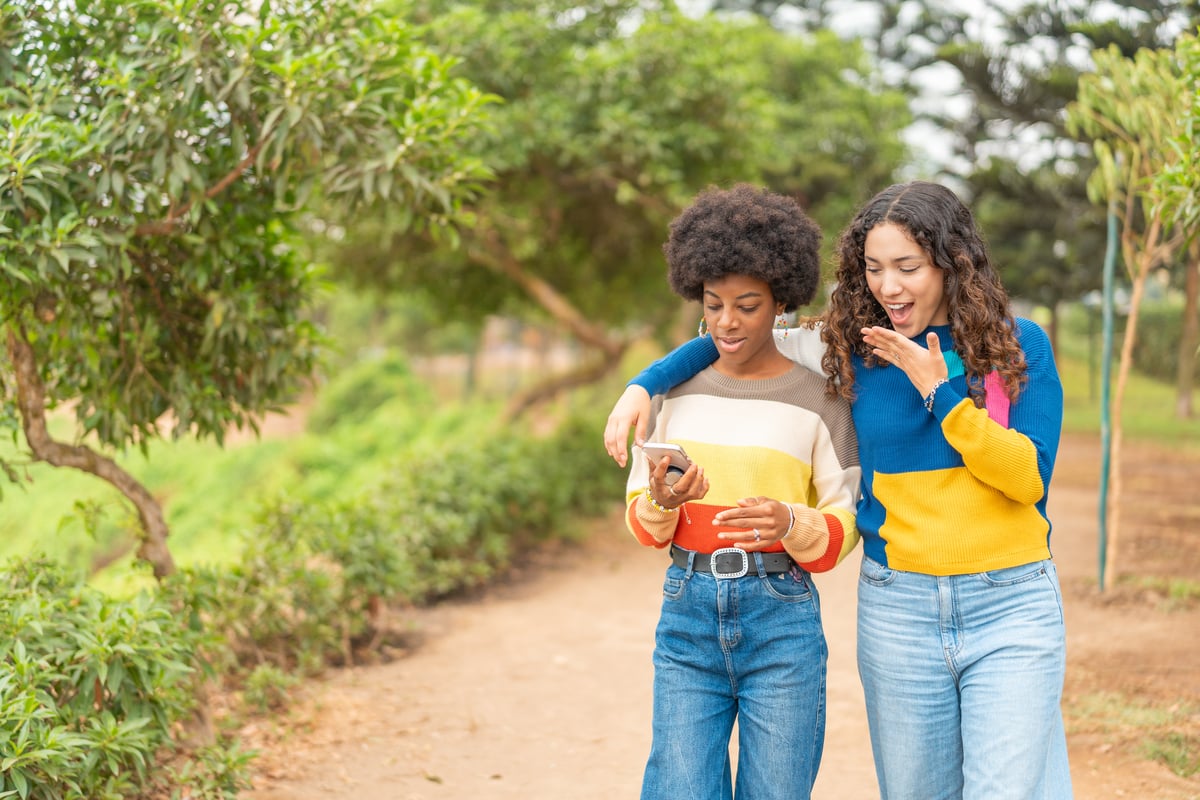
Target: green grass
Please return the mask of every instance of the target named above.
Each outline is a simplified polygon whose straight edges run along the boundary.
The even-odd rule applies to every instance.
[[[1143,751],[1148,758],[1162,762],[1175,774],[1184,778],[1189,778],[1200,774],[1200,737],[1177,732],[1169,732],[1164,734],[1148,737],[1143,746]]]
[[[1161,607],[1167,611],[1186,611],[1200,604],[1200,581],[1181,578],[1173,578],[1154,576],[1123,576],[1117,581],[1121,585],[1131,586],[1136,589],[1147,590],[1161,597]]]
[[[1181,703],[1175,703],[1168,708],[1151,705],[1118,692],[1105,691],[1090,693],[1068,701],[1064,710],[1069,736],[1084,731],[1124,737],[1134,736],[1141,741],[1141,751],[1146,757],[1163,763],[1176,774],[1185,778],[1200,774],[1200,738],[1190,731],[1195,728],[1191,721],[1200,709]]]
[[[1098,333],[1089,337],[1081,310],[1069,308],[1064,311],[1059,335],[1057,362],[1064,389],[1064,431],[1076,433],[1099,433],[1101,420],[1102,380],[1101,358],[1102,344]],[[1176,390],[1172,383],[1151,379],[1133,370],[1130,374],[1123,398],[1122,419],[1122,436],[1127,439],[1142,439],[1173,448],[1200,451],[1200,387],[1195,391],[1193,403],[1198,415],[1188,420],[1178,419],[1175,414]],[[1121,340],[1114,341],[1113,363],[1111,367],[1110,412],[1115,396]]]
[[[1083,695],[1069,702],[1068,709],[1073,727],[1109,732],[1131,727],[1145,729],[1169,726],[1185,720],[1189,714],[1189,710],[1180,708],[1164,709],[1135,700],[1117,692],[1103,691]]]
[[[390,401],[337,424],[321,436],[305,432],[283,439],[254,440],[223,448],[208,440],[153,441],[147,457],[136,451],[117,456],[118,463],[146,486],[162,505],[170,531],[169,546],[177,565],[229,563],[237,559],[262,507],[272,499],[292,495],[313,499],[354,498],[371,486],[401,452],[413,452],[413,447],[434,448],[449,437],[479,435],[496,423],[496,406],[445,404],[435,410],[406,408],[404,404]],[[139,530],[131,505],[108,483],[82,472],[33,463],[22,468],[30,482],[21,485],[3,484],[0,504],[0,560],[40,553],[92,577],[94,583],[105,590],[123,593],[146,584],[147,571],[133,563]],[[55,419],[55,437],[70,439],[70,421]],[[10,442],[0,445],[0,458],[11,460],[21,455]]]
[[[1200,415],[1186,421],[1175,417],[1176,392],[1173,386],[1132,373],[1125,391],[1122,413],[1122,436],[1128,439],[1143,439],[1174,448],[1187,449],[1200,449]],[[1076,433],[1099,433],[1101,418],[1101,396],[1097,388],[1099,379],[1084,361],[1067,356],[1059,358],[1058,365],[1064,388],[1064,431]],[[1110,399],[1110,414],[1115,396],[1115,384]],[[1200,391],[1195,404],[1200,411]]]
[[[122,467],[144,483],[163,505],[172,531],[172,552],[181,563],[223,555],[228,549],[230,531],[246,518],[243,510],[274,485],[273,474],[285,443],[272,440],[224,450],[213,443],[189,441],[153,443],[148,460],[139,453],[128,453],[117,458]],[[5,486],[3,501],[4,517],[0,527],[0,557],[22,555],[42,549],[81,569],[89,567],[84,550],[118,549],[132,541],[136,523],[122,496],[105,482],[82,472],[34,464],[27,471],[33,482],[23,486]],[[94,529],[89,531],[77,508],[83,504],[100,512]]]

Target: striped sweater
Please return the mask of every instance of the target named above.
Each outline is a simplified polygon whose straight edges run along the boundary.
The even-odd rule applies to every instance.
[[[1018,318],[1017,334],[1028,364],[1027,385],[1000,423],[968,398],[963,363],[954,351],[949,326],[934,326],[912,340],[924,347],[927,332],[937,332],[949,372],[949,383],[938,389],[931,414],[923,407],[923,399],[901,369],[885,366],[868,368],[856,357],[853,414],[863,472],[862,494],[856,520],[868,557],[895,569],[938,575],[964,574],[1015,566],[1050,557],[1049,540],[1051,526],[1045,507],[1059,441],[1063,411],[1062,388],[1048,338],[1036,323]],[[697,339],[658,361],[632,381],[654,394],[711,362],[717,353],[709,341]],[[819,332],[801,329],[776,342],[782,353],[809,364],[820,350]]]
[[[728,377],[710,367],[655,400],[649,439],[681,444],[695,462],[703,466],[711,488],[704,499],[688,503],[677,513],[665,514],[650,507],[643,497],[649,478],[649,463],[638,447],[634,449],[627,486],[627,526],[640,543],[661,548],[672,542],[686,549],[707,553],[730,545],[716,536],[723,529],[713,525],[713,515],[747,497],[764,496],[794,505],[798,521],[786,549],[808,571],[819,572],[833,568],[858,542],[854,511],[861,475],[849,406],[844,400],[825,397],[823,377],[797,365],[786,373],[774,378],[747,380]],[[805,518],[817,521],[802,532],[800,526]],[[779,541],[769,551],[783,551],[785,545]]]

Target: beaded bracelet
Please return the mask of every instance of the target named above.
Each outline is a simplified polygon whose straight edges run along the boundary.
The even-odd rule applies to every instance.
[[[938,379],[924,399],[924,406],[928,412],[932,413],[934,400],[937,391],[941,385],[948,383],[948,380],[944,379]]]
[[[654,498],[648,485],[645,490],[645,497],[652,507],[657,510],[664,513],[677,513],[679,509],[678,507],[672,508],[665,507],[657,502]]]

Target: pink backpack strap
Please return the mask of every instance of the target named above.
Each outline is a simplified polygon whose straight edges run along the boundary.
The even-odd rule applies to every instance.
[[[1010,401],[1005,391],[1004,383],[999,373],[993,370],[986,377],[984,382],[985,396],[985,404],[990,418],[1007,428],[1009,420]]]

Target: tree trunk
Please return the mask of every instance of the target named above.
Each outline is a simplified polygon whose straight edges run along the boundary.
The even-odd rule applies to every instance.
[[[1107,499],[1109,523],[1103,581],[1105,587],[1113,587],[1117,569],[1121,475],[1122,414],[1124,393],[1133,364],[1133,356],[1139,312],[1146,282],[1151,270],[1162,258],[1167,249],[1160,245],[1161,219],[1156,216],[1151,220],[1144,238],[1145,245],[1139,249],[1132,233],[1123,234],[1122,250],[1126,264],[1135,267],[1132,282],[1129,313],[1124,334],[1117,377],[1112,400],[1112,427],[1110,467],[1110,491]]]
[[[468,248],[468,255],[475,262],[510,279],[519,286],[582,344],[599,350],[615,361],[624,351],[626,344],[623,340],[612,338],[604,328],[594,325],[565,297],[551,285],[526,269],[519,259],[513,256],[495,231],[488,231],[480,238],[485,248]]]
[[[675,316],[675,320],[671,327],[671,342],[673,346],[678,346],[699,335],[699,324],[703,316],[703,309],[694,302],[681,302],[678,311]]]
[[[145,487],[110,459],[82,445],[69,445],[53,440],[48,433],[45,415],[45,388],[38,371],[35,355],[23,328],[10,323],[7,332],[7,344],[17,387],[17,397],[25,436],[34,458],[57,467],[71,467],[101,478],[120,490],[136,508],[142,528],[142,535],[137,557],[151,564],[155,576],[160,579],[175,572],[175,566],[166,542],[168,530],[161,506]]]
[[[1193,415],[1192,397],[1198,344],[1200,344],[1200,317],[1198,317],[1198,294],[1200,294],[1200,238],[1192,241],[1185,268],[1185,304],[1183,313],[1177,365],[1176,406],[1176,418],[1183,420],[1190,419]]]
[[[620,353],[614,358],[605,353],[573,370],[549,376],[535,385],[517,393],[507,403],[503,416],[505,420],[513,420],[540,403],[547,402],[566,390],[589,385],[599,380],[615,368],[620,359]]]
[[[504,417],[513,420],[532,407],[553,398],[563,391],[595,382],[617,367],[629,344],[628,339],[614,337],[604,328],[593,324],[564,296],[551,285],[529,271],[510,251],[495,231],[484,231],[479,238],[480,246],[468,248],[467,252],[472,261],[508,278],[519,286],[585,347],[600,354],[598,359],[561,374],[548,375],[534,386],[518,393],[508,402]]]

